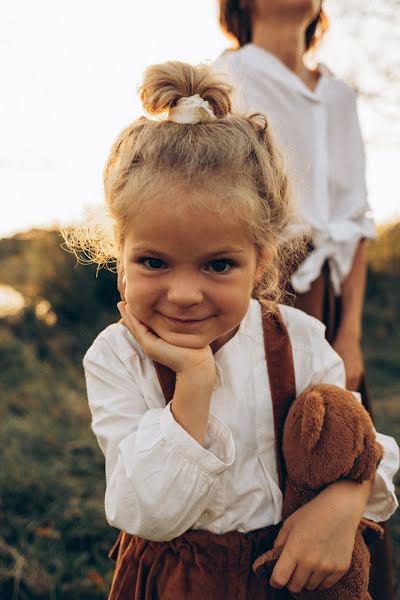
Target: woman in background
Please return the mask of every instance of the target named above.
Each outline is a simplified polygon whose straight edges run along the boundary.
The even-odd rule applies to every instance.
[[[305,55],[316,47],[326,30],[328,23],[320,0],[219,0],[221,29],[236,43],[237,49],[226,51],[217,62],[217,66],[227,70],[237,90],[237,103],[241,111],[266,112],[287,161],[301,216],[312,226],[312,241],[309,254],[292,275],[290,290],[294,295],[294,305],[325,323],[327,338],[345,362],[347,388],[361,391],[364,404],[371,413],[371,407],[366,393],[361,345],[362,312],[366,278],[366,240],[374,237],[374,228],[367,200],[364,151],[357,114],[355,93],[345,84],[334,78],[327,68],[321,65],[314,69],[308,68],[304,61]],[[371,594],[374,599],[390,600],[394,597],[389,534],[383,543],[377,543],[372,549]]]

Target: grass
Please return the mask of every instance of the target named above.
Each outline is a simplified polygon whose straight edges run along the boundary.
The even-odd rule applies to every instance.
[[[3,331],[0,337],[2,348],[11,352],[14,368],[5,369],[1,384],[3,397],[7,398],[1,409],[1,437],[3,469],[0,474],[0,552],[1,560],[0,583],[1,597],[22,599],[51,598],[104,598],[110,582],[111,566],[106,554],[116,534],[105,523],[103,506],[104,486],[104,473],[103,458],[90,431],[83,379],[80,369],[71,367],[69,372],[53,369],[35,357],[33,350]],[[25,374],[17,387],[14,382],[16,372]]]

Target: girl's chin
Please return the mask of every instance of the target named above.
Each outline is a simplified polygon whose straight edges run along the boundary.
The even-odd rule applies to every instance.
[[[209,340],[206,336],[197,334],[180,333],[172,332],[160,332],[156,334],[158,334],[162,339],[171,344],[176,346],[193,349],[200,349],[210,345],[213,340]]]

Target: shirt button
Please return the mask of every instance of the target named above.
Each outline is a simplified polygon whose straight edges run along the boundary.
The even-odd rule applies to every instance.
[[[201,523],[205,523],[210,522],[213,518],[214,516],[213,511],[209,510],[211,509],[207,509],[200,515],[199,520]]]

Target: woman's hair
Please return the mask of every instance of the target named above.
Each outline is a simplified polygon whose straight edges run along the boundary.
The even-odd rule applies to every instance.
[[[294,219],[290,189],[280,154],[275,145],[266,117],[261,115],[246,115],[231,113],[231,87],[210,68],[171,61],[146,68],[140,94],[143,106],[151,118],[140,117],[120,133],[112,148],[104,170],[104,183],[106,206],[114,226],[114,244],[110,244],[109,238],[99,226],[86,228],[78,236],[76,228],[63,231],[69,249],[82,252],[102,264],[119,258],[129,223],[149,199],[180,207],[185,199],[220,215],[229,215],[243,224],[259,255],[268,254],[265,276],[253,294],[269,307],[279,299],[282,285],[282,276],[288,263],[286,258],[304,246],[297,241],[288,241],[288,232]],[[207,101],[217,118],[192,124],[172,122],[167,116],[162,120],[153,118],[175,106],[179,99],[197,94]]]
[[[221,28],[228,37],[233,40],[236,45],[240,47],[252,41],[252,12],[254,0],[219,0],[219,17]],[[305,35],[305,39],[306,51],[311,50],[316,48],[322,39],[328,27],[328,19],[322,7],[318,14],[308,26]]]

